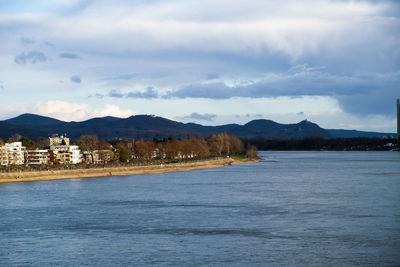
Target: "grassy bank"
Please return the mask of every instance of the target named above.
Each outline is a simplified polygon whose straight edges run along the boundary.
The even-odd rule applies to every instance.
[[[33,181],[48,180],[70,179],[73,178],[84,178],[108,176],[123,175],[148,174],[153,173],[160,173],[182,171],[210,168],[214,168],[226,166],[234,164],[249,163],[260,161],[257,159],[237,158],[229,158],[209,160],[193,162],[176,163],[155,165],[139,166],[113,167],[108,167],[85,169],[61,170],[35,171],[18,172],[0,173],[0,183]]]

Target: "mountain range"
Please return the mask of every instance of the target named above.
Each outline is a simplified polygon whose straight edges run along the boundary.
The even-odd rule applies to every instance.
[[[47,137],[52,134],[57,133],[61,135],[65,134],[72,139],[77,139],[83,135],[96,135],[101,139],[150,139],[155,138],[160,139],[165,137],[184,138],[191,136],[204,137],[219,133],[226,133],[235,135],[245,138],[250,138],[259,137],[269,139],[303,139],[309,137],[317,136],[325,138],[338,138],[390,136],[396,136],[396,134],[390,133],[365,132],[361,131],[351,130],[323,129],[314,123],[304,120],[296,124],[282,124],[269,120],[261,119],[257,120],[253,120],[243,125],[235,124],[229,124],[217,126],[205,126],[193,123],[183,123],[152,115],[137,115],[126,118],[109,117],[95,118],[79,122],[67,122],[52,118],[33,114],[23,114],[14,118],[8,119],[0,122],[0,138],[5,139],[16,133],[35,140],[39,137]]]

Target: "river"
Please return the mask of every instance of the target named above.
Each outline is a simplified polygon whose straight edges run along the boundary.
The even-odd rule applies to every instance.
[[[258,163],[229,166],[221,168],[158,174],[0,184],[0,266],[84,266],[258,266],[387,266],[400,265],[400,152],[281,152],[263,151],[259,153],[263,160]]]

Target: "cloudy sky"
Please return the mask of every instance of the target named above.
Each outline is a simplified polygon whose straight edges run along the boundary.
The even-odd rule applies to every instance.
[[[123,117],[138,114],[153,114],[184,122],[190,121],[208,125],[231,123],[244,123],[253,119],[265,118],[284,123],[295,123],[305,119],[318,123],[322,127],[394,132],[396,127],[395,118],[395,99],[400,97],[400,1],[376,1],[306,0],[302,1],[230,0],[132,0],[128,1],[84,0],[0,0],[0,120],[27,112],[50,116],[69,121],[109,115]]]

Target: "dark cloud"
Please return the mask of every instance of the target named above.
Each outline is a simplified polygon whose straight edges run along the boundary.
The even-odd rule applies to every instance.
[[[109,97],[118,98],[122,98],[124,97],[124,93],[123,95],[120,91],[114,89],[110,91],[108,95]]]
[[[70,77],[71,82],[76,83],[81,83],[82,81],[80,77],[80,76],[75,75]]]
[[[392,117],[396,116],[395,100],[400,97],[399,87],[393,88],[388,87],[386,88],[382,88],[379,90],[371,91],[366,94],[342,95],[335,96],[340,106],[344,110],[350,113],[361,115],[371,115],[375,114],[384,115]]]
[[[247,113],[247,114],[237,115],[234,117],[241,118],[239,117],[249,118],[251,117],[256,118],[261,118],[265,117],[261,114],[254,114]]]
[[[343,109],[348,112],[365,115],[370,114],[394,115],[394,110],[391,104],[399,96],[400,72],[380,73],[355,73],[352,75],[344,75],[332,74],[318,70],[308,68],[299,72],[277,75],[246,85],[242,85],[230,87],[223,83],[194,84],[177,90],[168,92],[164,97],[189,98],[228,99],[234,97],[246,97],[250,98],[286,96],[290,97],[313,96],[330,96],[336,98]]]
[[[159,96],[158,92],[153,89],[153,87],[149,87],[143,92],[130,92],[126,94],[123,93],[118,90],[111,90],[108,94],[109,97],[118,98],[143,98],[147,99],[158,98]]]
[[[158,92],[153,89],[153,87],[148,87],[145,92],[131,92],[126,95],[127,98],[144,98],[149,99],[154,98],[158,98]]]
[[[27,45],[34,44],[35,42],[36,41],[32,38],[25,37],[21,37],[20,41],[21,41],[22,44]]]
[[[73,59],[78,59],[81,58],[77,55],[72,53],[60,53],[59,56],[60,58]]]
[[[187,118],[192,119],[200,121],[200,120],[207,121],[212,121],[213,119],[217,117],[217,115],[216,114],[212,114],[204,113],[206,114],[201,114],[194,112],[196,113],[189,114],[191,115],[184,117]]]
[[[27,63],[33,64],[47,61],[47,57],[42,52],[36,51],[30,51],[25,54],[24,52],[16,56],[15,55],[14,62],[19,65],[24,65]]]
[[[229,98],[234,97],[236,93],[234,88],[228,87],[225,83],[219,82],[220,83],[200,84],[195,84],[184,87],[175,91],[170,91],[163,97],[168,98],[172,97],[183,98],[202,98],[221,99],[225,99]]]

